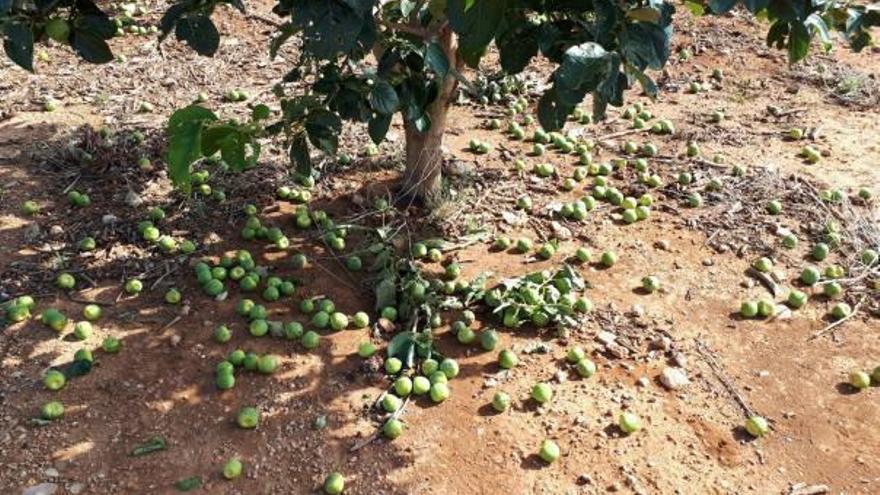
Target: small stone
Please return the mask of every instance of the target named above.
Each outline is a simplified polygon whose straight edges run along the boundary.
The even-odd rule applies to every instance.
[[[600,344],[606,345],[614,343],[616,339],[616,335],[610,332],[606,331],[602,331],[597,334],[596,339]]]
[[[118,219],[118,217],[112,214],[106,214],[102,216],[102,223],[105,225],[111,225],[117,223]]]
[[[614,357],[620,359],[625,358],[629,356],[629,350],[625,347],[621,345],[614,343],[610,343],[605,345],[605,351],[612,355]]]
[[[703,260],[702,263],[704,266],[712,266],[714,265],[714,261],[710,258],[707,258]]]
[[[687,358],[682,352],[678,352],[672,355],[672,360],[677,366],[681,368],[687,368]]]
[[[58,470],[52,467],[51,467],[44,470],[44,475],[50,478],[55,478],[59,476],[60,474]]]
[[[474,168],[472,164],[462,161],[453,161],[448,167],[449,175],[458,176],[465,176],[470,175],[474,172]]]
[[[138,194],[133,191],[129,190],[126,195],[124,200],[127,205],[134,208],[143,205],[143,199]]]
[[[670,243],[666,240],[659,240],[654,243],[655,248],[665,251],[669,251],[670,247]]]
[[[647,387],[650,383],[648,378],[643,376],[644,377],[640,377],[636,382],[636,385],[642,387]]]
[[[54,483],[42,483],[37,485],[27,488],[23,490],[22,495],[51,495],[55,494],[58,489],[58,485]]]
[[[672,340],[665,336],[661,336],[654,339],[651,344],[654,349],[663,351],[665,352],[671,350],[672,346]]]
[[[550,223],[553,231],[554,237],[560,240],[568,240],[572,238],[572,233],[570,229],[560,224],[559,222],[554,221]]]
[[[173,334],[170,338],[170,344],[173,348],[174,347],[178,346],[182,339],[179,334]]]
[[[558,370],[555,374],[555,378],[557,382],[561,384],[566,382],[568,378],[567,374],[566,372],[562,370]]]
[[[669,390],[677,390],[689,384],[690,382],[685,371],[683,369],[672,367],[667,367],[660,373],[660,381],[663,386]]]
[[[580,485],[585,485],[592,484],[593,480],[591,476],[588,474],[581,474],[577,479],[577,483]]]
[[[68,492],[72,495],[77,495],[81,494],[84,490],[85,489],[85,485],[83,483],[79,482],[73,482],[68,488]]]
[[[59,237],[63,235],[64,234],[64,230],[62,226],[58,225],[54,225],[52,226],[51,226],[49,231],[51,236],[55,237]]]

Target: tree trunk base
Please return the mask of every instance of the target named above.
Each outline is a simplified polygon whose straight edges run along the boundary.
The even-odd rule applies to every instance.
[[[424,206],[431,206],[439,200],[442,194],[442,170],[443,160],[442,145],[443,133],[445,129],[445,119],[437,123],[442,125],[433,126],[425,133],[420,132],[411,124],[405,122],[406,144],[406,167],[398,193],[399,198],[398,203],[409,201],[413,203],[417,201]]]

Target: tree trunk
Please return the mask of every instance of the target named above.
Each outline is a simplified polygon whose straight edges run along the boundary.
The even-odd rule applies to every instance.
[[[427,132],[419,132],[413,123],[408,121],[404,122],[406,146],[406,165],[400,193],[403,198],[417,199],[429,205],[439,198],[441,191],[443,156],[442,148],[443,138],[446,128],[448,112],[458,81],[449,73],[445,78],[436,100],[429,105],[426,112],[430,119],[431,125]],[[450,28],[446,27],[440,32],[437,40],[447,56],[451,70],[460,70],[461,62],[457,54],[455,35]]]
[[[431,110],[428,114],[431,119],[431,127],[426,133],[419,132],[411,122],[404,122],[406,145],[406,168],[404,174],[401,192],[401,196],[405,198],[415,198],[429,204],[437,199],[441,191],[441,185],[443,158],[442,144],[446,125],[446,118],[448,111],[448,102],[442,102],[438,99],[432,106]]]

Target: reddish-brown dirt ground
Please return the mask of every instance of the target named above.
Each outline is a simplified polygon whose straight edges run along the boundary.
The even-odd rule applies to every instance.
[[[771,255],[783,285],[794,285],[810,248],[805,236],[793,252],[779,248],[777,225],[799,232],[826,219],[823,210],[805,203],[773,219],[760,211],[777,194],[774,184],[732,180],[728,167],[696,166],[681,156],[689,138],[699,143],[705,156],[724,154],[727,164],[744,164],[755,178],[793,185],[796,175],[849,192],[868,186],[880,195],[880,122],[877,50],[854,55],[841,46],[834,57],[815,55],[804,66],[788,67],[783,54],[768,50],[760,39],[766,27],[741,16],[695,19],[683,15],[673,45],[696,53],[689,61],[674,60],[662,76],[663,92],[655,103],[630,90],[627,102],[642,101],[655,114],[676,122],[675,136],[635,135],[611,139],[596,151],[599,161],[612,160],[622,139],[657,142],[663,158],[651,167],[671,184],[680,170],[693,166],[703,183],[713,174],[738,185],[700,210],[684,208],[671,189],[653,193],[659,204],[648,221],[623,226],[607,205],[593,212],[586,223],[566,225],[574,231],[553,261],[537,262],[525,256],[491,252],[484,242],[453,252],[468,279],[487,271],[500,278],[552,267],[582,244],[597,254],[613,248],[621,259],[610,269],[579,265],[597,310],[567,336],[532,329],[502,330],[499,347],[519,350],[522,364],[507,374],[499,371],[495,353],[459,344],[444,326],[436,345],[461,364],[461,375],[450,382],[452,397],[440,405],[415,400],[403,414],[407,432],[394,442],[379,439],[352,453],[351,448],[378,427],[368,410],[388,382],[365,373],[356,351],[367,330],[327,333],[316,352],[284,340],[251,338],[232,301],[218,302],[202,294],[187,264],[160,279],[166,263],[130,234],[147,209],[125,206],[128,190],[141,194],[147,206],[164,205],[177,232],[198,241],[201,255],[212,257],[243,247],[302,283],[294,299],[270,304],[273,319],[304,319],[292,301],[316,294],[331,297],[342,312],[373,311],[370,293],[320,246],[291,228],[292,206],[274,207],[274,181],[258,182],[223,207],[175,196],[163,171],[139,172],[135,163],[116,164],[119,176],[70,169],[45,157],[58,156],[73,129],[83,124],[159,132],[169,113],[206,89],[212,107],[241,114],[246,108],[220,101],[229,88],[246,88],[255,99],[272,103],[271,86],[293,60],[289,52],[271,63],[264,54],[271,26],[225,11],[219,26],[225,38],[217,57],[206,60],[171,42],[160,55],[151,39],[126,37],[112,43],[129,61],[95,68],[77,61],[61,47],[47,48],[51,59],[30,76],[0,60],[0,271],[27,280],[40,308],[55,307],[78,316],[86,299],[107,303],[94,336],[83,344],[58,335],[33,320],[0,330],[0,492],[14,494],[43,482],[58,484],[58,493],[108,494],[175,493],[174,482],[196,474],[205,481],[200,493],[317,493],[327,472],[338,471],[346,476],[346,493],[378,494],[785,493],[796,483],[828,485],[829,493],[880,493],[878,387],[855,393],[846,384],[849,371],[880,366],[877,291],[865,293],[862,312],[822,338],[807,340],[826,325],[831,302],[818,295],[803,309],[770,322],[737,317],[740,301],[769,295],[745,274],[755,257]],[[465,208],[453,207],[439,222],[539,238],[549,222],[510,227],[501,219],[517,195],[529,191],[539,211],[545,203],[579,197],[511,170],[511,156],[525,156],[532,143],[512,141],[483,123],[503,109],[455,106],[446,145],[457,166],[474,174],[461,179]],[[398,173],[386,167],[366,166],[321,181],[314,193],[322,207],[341,216],[359,212],[352,195],[382,195]],[[308,271],[294,271],[279,254],[239,239],[242,203],[259,203],[265,218],[284,228],[294,245],[316,259]],[[120,338],[124,350],[114,355],[98,353],[96,369],[57,392],[45,391],[39,379],[45,368],[67,362],[82,345],[96,347],[108,335]],[[282,356],[282,370],[273,376],[242,374],[233,390],[220,393],[214,385],[214,365],[238,347]],[[597,333],[624,331],[670,338],[669,352],[642,347],[624,359],[602,354]],[[94,282],[70,297],[53,287],[57,264],[83,269]],[[812,166],[796,156],[802,144],[783,138],[793,125],[816,130],[814,144],[825,156]],[[582,345],[600,366],[590,380],[579,379],[563,360],[568,346]],[[741,430],[746,418],[731,389],[773,425],[770,435],[754,441]],[[86,234],[118,241],[119,249],[83,257],[64,247]],[[692,384],[674,393],[659,385],[658,374],[675,359],[686,369]],[[66,404],[66,417],[43,427],[30,424],[42,403],[55,398]],[[583,128],[586,136],[596,139],[629,128],[614,108],[608,121]],[[754,222],[747,236],[718,221],[748,198],[755,213],[728,217]],[[257,431],[237,429],[233,418],[240,407],[253,405],[264,411]],[[147,271],[151,276],[139,297],[117,298],[123,278]],[[706,82],[715,67],[725,69],[725,82],[695,96],[683,91],[693,77]],[[527,397],[537,381],[554,382],[556,400],[540,409]],[[93,206],[72,212],[62,192],[76,179],[76,188],[92,195]],[[644,430],[626,437],[614,426],[622,410],[637,412]],[[545,437],[558,441],[563,457],[548,467],[534,454]],[[135,458],[129,451],[156,434],[167,438],[168,450]],[[222,480],[219,468],[233,455],[243,459],[246,475],[232,483]],[[512,410],[498,415],[488,405],[497,389],[514,397]],[[368,140],[361,128],[344,135],[345,148],[357,155]],[[478,157],[463,150],[474,136],[495,144],[495,151]],[[266,170],[282,170],[284,149],[271,145],[264,157]],[[396,123],[382,155],[400,156],[403,131]],[[665,290],[648,296],[636,289],[648,274],[661,278]],[[161,301],[170,286],[181,288],[188,312]],[[218,324],[228,324],[236,333],[230,343],[216,344],[211,335]],[[545,158],[569,177],[574,159],[551,153]],[[36,218],[19,213],[23,199],[37,200],[44,208]],[[857,213],[877,225],[877,208],[856,205]],[[707,114],[722,107],[727,117],[720,125],[707,123]],[[101,215],[118,215],[121,228],[102,228]],[[41,110],[47,96],[62,102],[52,114]],[[0,289],[11,296],[20,291],[10,280],[0,280]],[[135,113],[142,100],[155,104],[155,113]],[[782,118],[769,115],[767,105],[793,111]],[[529,73],[541,80],[548,70],[539,62]],[[547,353],[525,353],[538,341],[547,345]],[[156,20],[164,6],[150,5],[148,18]],[[717,250],[711,242],[722,237],[732,248]],[[479,327],[495,325],[490,315],[479,315]],[[319,416],[326,416],[326,429],[312,426]],[[267,14],[271,5],[262,1],[254,10]],[[636,181],[631,170],[620,186]],[[825,264],[846,261],[834,254]]]

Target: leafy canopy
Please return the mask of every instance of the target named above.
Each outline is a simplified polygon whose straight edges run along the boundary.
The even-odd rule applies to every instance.
[[[194,105],[175,112],[169,123],[169,164],[174,182],[188,186],[190,165],[199,158],[218,152],[232,167],[245,168],[257,162],[260,137],[283,133],[289,145],[290,158],[302,173],[311,172],[311,148],[335,155],[343,119],[367,124],[370,137],[377,144],[384,139],[394,114],[400,113],[405,122],[422,133],[432,127],[430,106],[443,95],[442,86],[450,78],[467,85],[461,71],[465,65],[476,67],[492,42],[498,49],[502,70],[515,75],[540,54],[554,64],[550,87],[539,100],[538,117],[545,130],[557,129],[586,95],[593,95],[594,115],[602,117],[608,105],[622,106],[624,91],[637,81],[648,95],[656,95],[657,87],[645,71],[662,69],[669,57],[675,9],[670,3],[652,0],[279,0],[273,11],[284,20],[268,49],[273,58],[293,36],[303,41],[295,63],[276,88],[281,108],[281,118],[270,125],[262,125],[263,110],[248,124],[219,120],[211,111]],[[685,0],[684,5],[694,13],[726,13],[738,5],[769,21],[767,45],[786,50],[792,64],[804,58],[814,37],[826,50],[831,48],[831,32],[839,32],[856,51],[871,44],[871,28],[880,24],[880,4],[859,5],[823,0]],[[113,21],[91,0],[0,0],[0,27],[7,56],[18,65],[33,72],[33,45],[49,37],[69,45],[82,59],[99,64],[113,59],[107,41],[117,32]],[[170,6],[160,21],[161,39],[172,34],[200,54],[210,56],[218,50],[220,35],[211,17],[222,3],[244,12],[243,0],[182,0]],[[284,90],[292,82],[308,82],[306,92],[288,95]],[[58,31],[65,24],[70,34]]]

